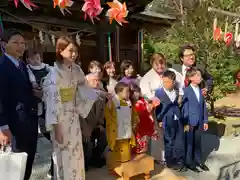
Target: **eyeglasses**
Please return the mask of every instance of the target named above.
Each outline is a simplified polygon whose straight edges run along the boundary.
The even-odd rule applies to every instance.
[[[185,54],[182,56],[187,57],[191,57],[196,55],[193,53],[191,54]]]

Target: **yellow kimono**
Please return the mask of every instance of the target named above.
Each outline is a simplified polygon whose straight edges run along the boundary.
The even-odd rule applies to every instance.
[[[131,148],[135,146],[136,145],[134,135],[133,133],[138,122],[138,116],[136,112],[132,109],[131,104],[127,103],[125,100],[119,99],[116,95],[115,100],[113,99],[105,106],[104,113],[106,121],[106,133],[107,137],[108,145],[111,151],[111,156],[110,160],[112,161],[125,162],[131,160]],[[119,126],[119,121],[118,116],[119,118],[118,111],[122,108],[126,108],[126,107],[130,108],[130,125],[131,130],[130,134],[126,135],[126,138],[119,138],[119,131],[121,130]],[[116,107],[116,101],[118,101],[120,107]],[[127,129],[129,128],[124,128]]]

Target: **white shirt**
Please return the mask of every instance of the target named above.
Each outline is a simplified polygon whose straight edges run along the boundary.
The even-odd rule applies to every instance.
[[[182,74],[184,79],[185,79],[186,73],[187,72],[186,69],[190,68],[188,67],[183,64],[182,67]]]
[[[197,86],[195,86],[191,85],[192,88],[195,94],[198,101],[199,103],[200,101],[200,88]]]
[[[177,96],[176,91],[174,89],[171,91],[168,90],[164,88],[164,90],[167,95],[171,101],[172,102],[174,102]]]
[[[147,97],[149,99],[151,99],[155,97],[155,92],[158,88],[162,88],[163,86],[162,78],[160,76],[154,69],[151,69],[141,78],[140,83],[140,87],[143,95]],[[184,84],[184,79],[182,75],[178,72],[175,70],[171,68],[168,68],[168,70],[173,71],[176,75],[176,83],[177,87],[179,90],[179,95],[183,95],[183,89],[185,85]]]
[[[175,90],[173,89],[172,91],[166,90],[168,89],[163,88],[165,92],[171,101],[172,102],[174,102],[176,100],[177,94]],[[175,114],[174,116],[174,120],[178,120],[178,118]]]

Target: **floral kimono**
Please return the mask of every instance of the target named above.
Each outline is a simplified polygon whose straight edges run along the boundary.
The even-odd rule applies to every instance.
[[[82,143],[82,136],[79,119],[79,114],[85,118],[88,114],[94,102],[94,98],[87,101],[85,96],[87,87],[85,85],[85,77],[80,67],[74,64],[69,68],[62,64],[57,64],[57,62],[45,79],[43,86],[44,96],[43,98],[46,105],[46,125],[50,130],[52,126],[57,124],[62,125],[63,140],[63,144],[59,144],[55,139],[54,132],[51,132],[53,143],[53,150],[54,168],[55,178],[58,180],[85,180],[84,159]]]
[[[131,148],[135,146],[136,145],[134,136],[133,132],[135,128],[138,121],[138,117],[137,115],[133,110],[130,103],[119,99],[118,96],[115,96],[110,103],[106,105],[104,115],[105,113],[106,125],[106,132],[108,144],[110,151],[111,149],[112,155],[110,160],[114,162],[126,162],[130,160],[131,160]]]
[[[155,139],[157,139],[157,137],[154,126],[154,120],[152,116],[152,113],[148,111],[147,107],[149,104],[144,98],[140,98],[135,104],[134,107],[139,117],[139,122],[137,125],[135,133],[136,145],[135,149],[134,147],[134,152],[137,153],[143,153],[147,151],[148,149],[149,142],[150,138]]]

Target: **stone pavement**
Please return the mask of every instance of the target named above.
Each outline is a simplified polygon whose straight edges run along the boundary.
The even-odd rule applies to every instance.
[[[240,180],[240,138],[234,138],[231,136],[220,139],[217,136],[209,134],[205,134],[203,139],[204,159],[208,156],[206,163],[210,167],[210,172],[204,172],[197,174],[190,171],[182,173],[178,173],[178,175],[187,176],[189,180]],[[51,146],[45,138],[39,138],[38,146],[38,150],[31,180],[48,180],[46,174],[48,170],[49,166],[51,151]],[[96,179],[101,180],[116,180],[116,177],[108,175],[107,168],[105,167],[101,169],[96,169],[90,170],[87,174],[87,180],[92,180]],[[162,176],[160,173],[163,168],[158,165],[154,168],[157,170],[153,173],[152,180],[163,180]],[[164,171],[170,171],[165,169]],[[136,178],[139,180],[141,178]]]

